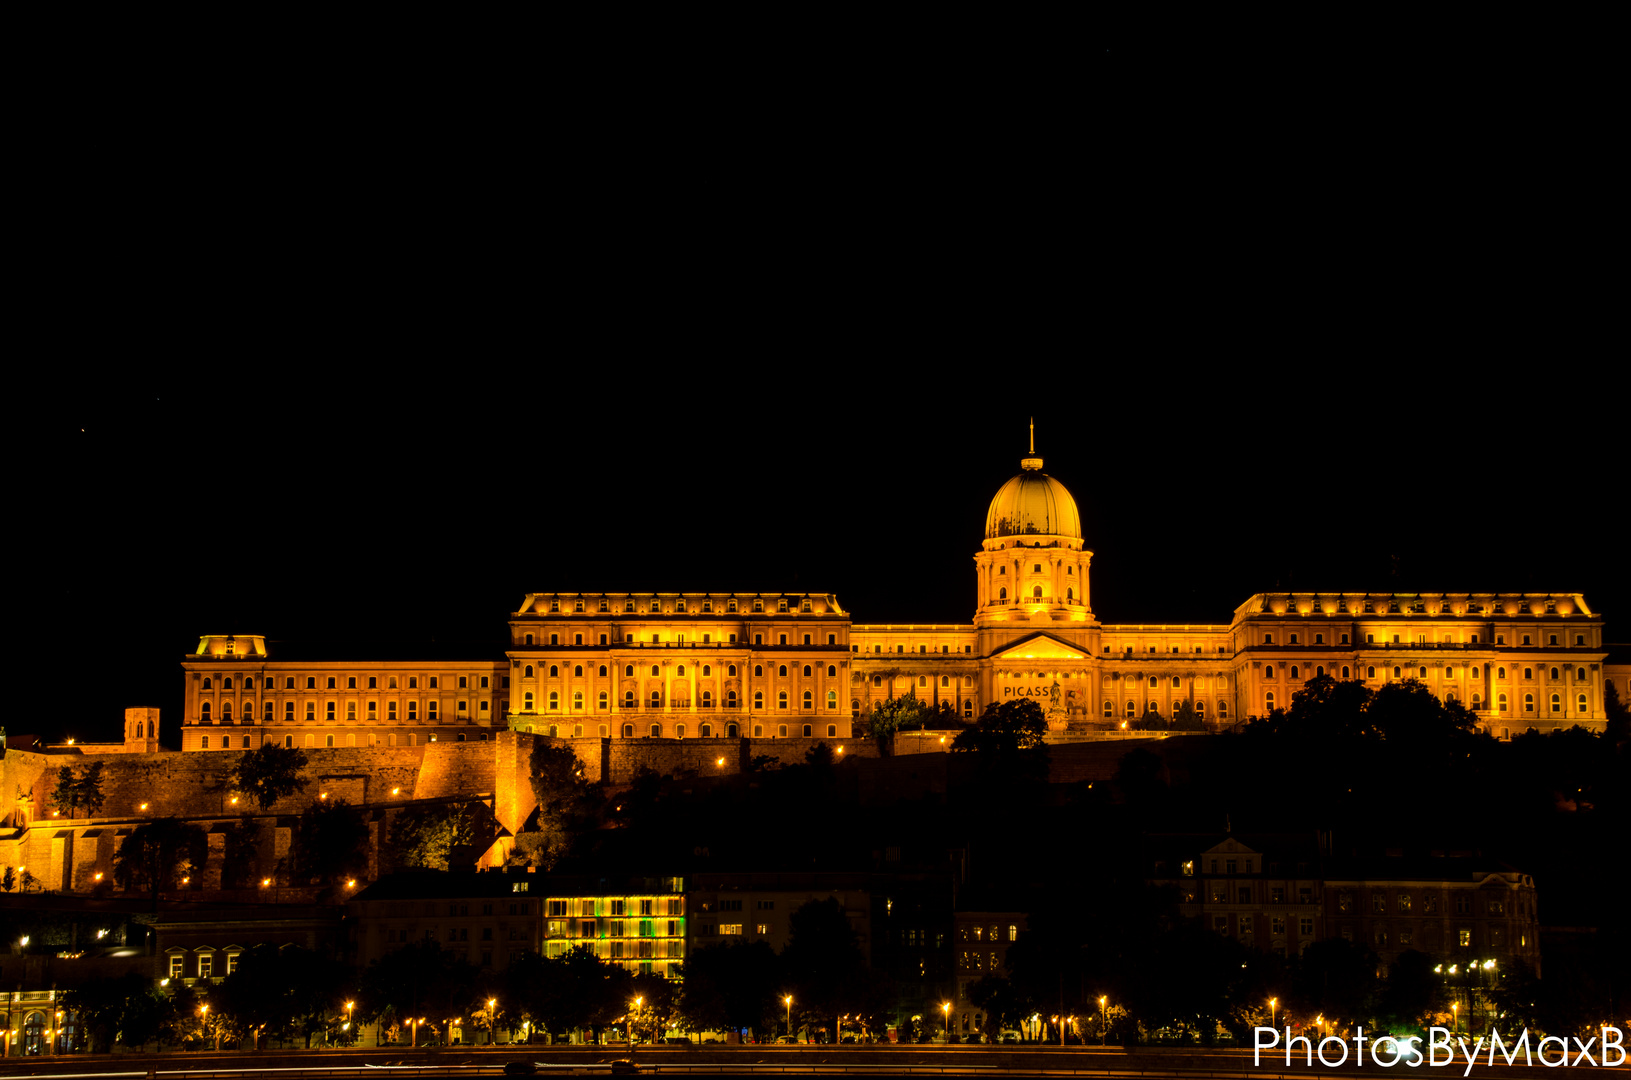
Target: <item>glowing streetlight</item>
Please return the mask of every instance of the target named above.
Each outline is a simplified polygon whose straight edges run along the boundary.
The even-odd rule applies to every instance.
[[[495,1036],[496,1008],[496,998],[491,998],[487,1000],[487,1020],[489,1028],[489,1045],[493,1045]]]
[[[1271,1028],[1276,1027],[1277,1001],[1277,997],[1271,997],[1269,1002],[1271,1009]]]
[[[949,1042],[949,1012],[952,1005],[948,1002],[943,1002],[941,1006],[944,1018],[945,1028],[945,1033],[946,1041]]]
[[[784,997],[784,1001],[787,1011],[788,1036],[792,1037],[791,1020],[791,1015],[790,1006],[791,1008],[792,995],[789,994]]]
[[[722,756],[716,759],[716,766],[723,767],[725,760]]]
[[[1107,1015],[1106,1010],[1107,1000],[1107,996],[1102,995],[1098,998],[1101,1014],[1101,1047],[1107,1046]]]

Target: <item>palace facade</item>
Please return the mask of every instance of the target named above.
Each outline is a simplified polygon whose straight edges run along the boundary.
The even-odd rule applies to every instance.
[[[972,720],[988,703],[1031,697],[1044,706],[1054,737],[1114,730],[1153,711],[1171,718],[1187,701],[1211,731],[1286,706],[1306,681],[1324,675],[1376,685],[1411,679],[1469,707],[1496,737],[1574,726],[1603,730],[1607,671],[1602,620],[1579,593],[1260,593],[1248,598],[1224,624],[1100,624],[1091,610],[1090,563],[1076,501],[1033,452],[991,501],[975,566],[976,610],[971,624],[857,624],[832,593],[529,593],[509,619],[509,646],[501,653],[371,659],[270,653],[262,635],[206,635],[183,662],[186,681],[183,750],[246,749],[268,742],[315,748],[486,740],[505,727],[566,737],[852,739],[874,702],[908,694]]]

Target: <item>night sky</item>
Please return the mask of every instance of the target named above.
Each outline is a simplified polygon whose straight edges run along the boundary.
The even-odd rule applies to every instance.
[[[1134,47],[991,75],[858,76],[838,89],[792,83],[723,97],[715,75],[642,106],[608,97],[587,114],[552,99],[471,120],[454,106],[379,108],[365,138],[335,119],[298,131],[268,98],[222,140],[208,177],[174,184],[192,119],[137,128],[118,102],[97,119],[132,177],[74,224],[32,288],[52,327],[30,347],[39,390],[13,395],[17,615],[12,627],[38,704],[6,719],[7,730],[113,739],[124,706],[160,705],[169,733],[180,715],[181,659],[203,633],[264,633],[275,639],[502,639],[505,617],[529,590],[833,591],[857,621],[969,621],[985,507],[1017,466],[1034,415],[1039,455],[1077,498],[1093,558],[1092,605],[1102,622],[1227,622],[1236,604],[1260,590],[1577,590],[1611,618],[1631,605],[1624,567],[1623,346],[1595,251],[1606,174],[1587,143],[1509,71],[1471,93],[1447,74],[1347,65],[1233,61]],[[523,119],[540,134],[523,153],[491,137]]]

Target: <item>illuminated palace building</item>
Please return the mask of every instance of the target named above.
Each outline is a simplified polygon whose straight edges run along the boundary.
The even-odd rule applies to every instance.
[[[971,625],[857,624],[832,593],[530,593],[509,620],[509,649],[467,657],[403,656],[366,660],[271,652],[260,635],[206,635],[187,658],[183,749],[247,749],[264,741],[317,748],[487,739],[504,726],[572,738],[849,738],[874,701],[910,693],[972,719],[987,703],[1029,698],[1043,706],[1056,739],[1107,731],[1152,711],[1171,718],[1186,700],[1211,730],[1284,706],[1305,682],[1322,674],[1372,685],[1410,679],[1466,704],[1495,736],[1578,725],[1600,731],[1605,725],[1603,623],[1579,594],[1454,593],[1450,594],[1302,593],[1253,595],[1220,625],[1102,625],[1092,614],[1088,551],[1075,500],[1033,452],[991,501],[976,562],[976,608]]]

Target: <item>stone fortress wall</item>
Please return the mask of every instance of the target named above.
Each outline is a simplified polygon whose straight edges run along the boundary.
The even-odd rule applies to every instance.
[[[255,805],[231,803],[230,772],[245,751],[189,752],[109,752],[98,746],[86,754],[78,747],[8,748],[0,756],[0,866],[27,867],[46,889],[87,891],[112,878],[113,858],[125,838],[143,822],[163,817],[187,818],[208,831],[213,852],[207,878],[218,885],[225,830],[250,818],[262,837],[262,865],[270,866],[288,854],[296,817],[320,793],[365,808],[369,821],[373,869],[393,811],[415,801],[464,797],[490,799],[500,825],[517,832],[536,805],[530,786],[530,754],[539,741],[569,746],[584,763],[587,780],[625,786],[642,768],[673,775],[721,776],[747,771],[755,758],[765,757],[772,766],[802,763],[808,750],[825,741],[839,758],[878,758],[879,749],[872,739],[775,738],[771,739],[550,738],[525,732],[501,731],[493,741],[306,750],[308,788],[261,811]],[[104,805],[94,817],[53,817],[48,800],[63,765],[79,771],[102,762]],[[945,750],[941,732],[897,734],[896,756]]]
[[[212,854],[209,873],[218,884],[225,829],[249,818],[263,839],[262,863],[269,867],[288,853],[296,816],[319,794],[367,808],[371,841],[371,866],[377,866],[378,845],[387,833],[391,811],[416,800],[491,796],[496,786],[496,743],[441,742],[412,747],[364,747],[307,751],[306,790],[279,800],[265,812],[250,803],[232,804],[229,775],[245,751],[82,754],[77,748],[7,749],[0,756],[0,867],[27,868],[45,889],[88,890],[111,878],[114,856],[124,839],[145,821],[166,817],[186,818],[209,832]],[[104,804],[94,817],[54,817],[48,801],[62,766],[81,772],[95,762],[102,763]]]

